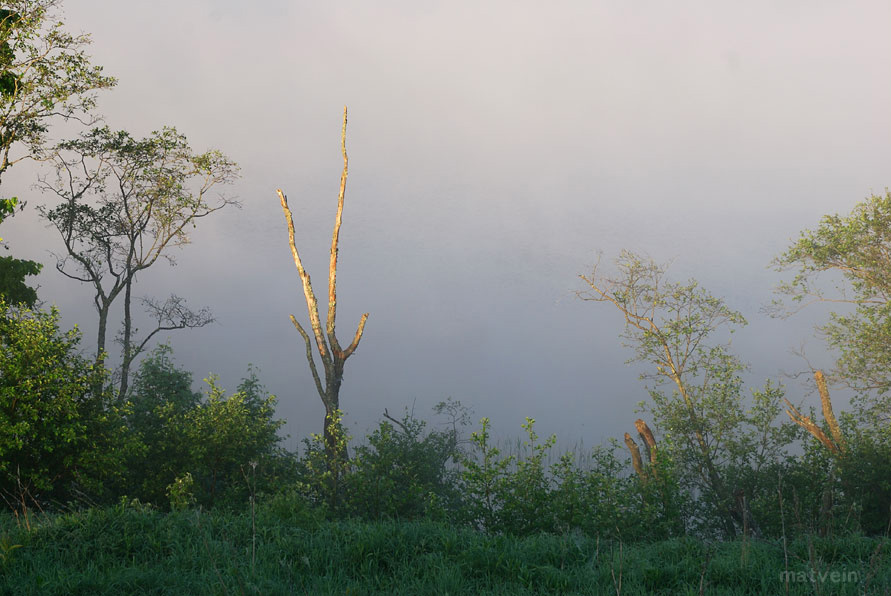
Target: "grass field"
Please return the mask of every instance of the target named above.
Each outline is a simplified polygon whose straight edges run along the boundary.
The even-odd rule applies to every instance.
[[[891,594],[891,546],[886,540],[858,537],[800,539],[788,544],[761,541],[709,543],[690,538],[647,544],[626,544],[578,535],[544,535],[521,538],[488,535],[468,529],[428,522],[321,522],[312,516],[261,510],[253,523],[250,514],[191,511],[164,513],[137,507],[119,507],[32,518],[29,529],[8,515],[0,516],[0,594],[33,595],[118,594],[505,594],[828,594]]]

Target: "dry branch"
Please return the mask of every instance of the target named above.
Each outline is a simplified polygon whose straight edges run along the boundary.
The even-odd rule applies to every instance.
[[[824,418],[827,422],[836,445],[842,453],[846,450],[846,443],[842,435],[840,427],[834,413],[824,374],[821,370],[815,370],[814,375],[818,390],[821,397],[821,401]]]
[[[834,454],[843,454],[846,449],[846,443],[841,433],[840,427],[834,413],[824,374],[821,370],[815,370],[814,375],[821,398],[823,415],[830,429],[831,438],[807,416],[802,415],[785,397],[784,401],[788,407],[786,411],[791,420],[803,428],[830,450]]]
[[[635,422],[635,427],[645,443],[650,463],[655,464],[656,460],[656,442],[652,432],[644,420],[638,418]]]
[[[625,432],[624,439],[626,444],[631,454],[633,468],[641,480],[646,480],[646,473],[643,466],[640,450],[637,444],[629,433]]]
[[[288,227],[290,248],[303,288],[310,320],[320,355],[324,363],[330,358],[324,338],[320,333],[321,325],[318,310],[317,300],[313,291],[309,274],[304,269],[295,241],[295,233],[292,214],[289,208],[287,198],[281,189],[277,190]]]
[[[797,408],[791,404],[787,398],[783,398],[787,406],[786,412],[792,421],[803,428],[827,447],[832,453],[838,453],[838,448],[828,436],[807,416],[801,414]]]

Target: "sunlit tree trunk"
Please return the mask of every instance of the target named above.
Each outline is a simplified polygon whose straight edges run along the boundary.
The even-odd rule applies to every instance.
[[[345,106],[341,139],[343,164],[337,208],[331,244],[328,277],[328,305],[326,323],[323,327],[316,298],[309,275],[304,268],[296,245],[293,219],[286,196],[281,189],[277,191],[288,227],[290,248],[302,285],[312,332],[312,339],[294,315],[290,316],[292,323],[304,340],[307,359],[317,391],[325,409],[323,432],[329,467],[332,471],[338,469],[337,462],[346,461],[346,443],[338,435],[336,424],[340,411],[339,393],[341,388],[345,361],[354,353],[362,337],[368,313],[362,315],[352,341],[348,347],[342,348],[335,332],[336,308],[336,282],[339,234],[341,225],[348,168],[348,161],[345,143],[347,119],[347,110]],[[312,346],[313,339],[323,366],[324,384],[315,363]],[[337,478],[334,473],[332,481],[336,487]]]

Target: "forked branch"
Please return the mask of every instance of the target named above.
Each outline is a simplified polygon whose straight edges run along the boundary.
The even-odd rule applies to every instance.
[[[794,407],[788,399],[784,398],[787,407],[786,411],[792,421],[803,428],[834,454],[843,454],[847,448],[836,418],[834,414],[823,371],[817,370],[814,375],[821,398],[823,413],[833,438],[829,437],[811,418],[800,413],[798,409]]]

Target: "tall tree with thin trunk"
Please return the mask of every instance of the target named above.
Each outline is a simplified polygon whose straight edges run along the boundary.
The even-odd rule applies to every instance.
[[[616,261],[617,275],[603,276],[596,265],[590,276],[580,276],[591,290],[578,293],[581,299],[612,304],[626,320],[625,332],[622,336],[634,351],[633,361],[648,363],[652,368],[640,375],[647,382],[650,400],[640,405],[652,413],[655,421],[677,441],[680,468],[693,493],[701,495],[709,515],[726,536],[733,536],[740,529],[753,529],[745,510],[737,506],[732,469],[759,468],[763,461],[777,457],[784,445],[785,435],[774,423],[779,413],[779,390],[768,383],[763,391],[753,392],[754,408],[745,408],[741,375],[746,366],[729,351],[729,343],[715,342],[715,336],[722,328],[728,331],[745,324],[743,316],[699,286],[695,279],[683,284],[666,280],[665,266],[625,250]],[[629,434],[627,444],[633,455],[636,447]],[[651,449],[656,440],[651,435],[644,440]],[[642,462],[637,459],[636,469],[643,470]]]
[[[210,192],[215,186],[230,183],[237,175],[237,165],[217,150],[195,155],[185,137],[172,128],[165,128],[144,139],[135,139],[126,132],[99,128],[58,146],[52,156],[56,172],[55,179],[41,178],[39,188],[58,196],[62,202],[52,209],[41,208],[41,213],[60,234],[66,250],[58,259],[57,269],[69,278],[92,285],[95,290],[94,301],[99,317],[97,336],[97,365],[104,365],[108,321],[112,305],[120,295],[124,298],[123,326],[119,338],[122,348],[119,393],[122,397],[127,393],[130,369],[135,358],[145,348],[146,340],[138,342],[132,313],[133,287],[139,274],[163,257],[173,264],[171,249],[189,244],[188,230],[199,220],[236,201],[221,196],[211,197]],[[164,303],[143,300],[147,310],[159,324],[149,337],[161,330],[200,327],[213,320],[206,308],[196,312],[187,309],[180,298],[173,296]]]
[[[304,268],[296,245],[293,219],[285,193],[279,189],[278,194],[288,227],[290,247],[302,285],[315,344],[323,366],[324,380],[323,384],[313,356],[312,341],[309,335],[293,314],[289,316],[293,324],[304,340],[307,358],[317,391],[325,408],[324,431],[325,448],[328,458],[344,459],[346,447],[336,434],[340,407],[339,394],[342,382],[345,362],[355,351],[362,337],[368,313],[362,315],[352,341],[344,350],[335,334],[336,302],[336,282],[339,234],[341,225],[348,168],[346,145],[347,108],[344,107],[341,141],[343,164],[337,208],[331,243],[328,277],[328,306],[326,323],[323,329],[318,304],[309,275]]]

